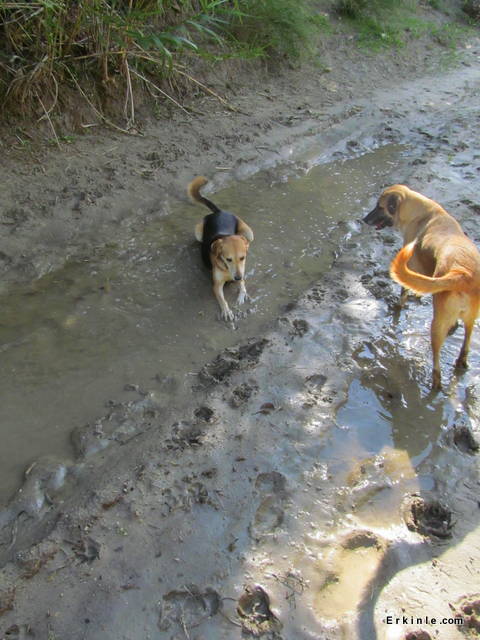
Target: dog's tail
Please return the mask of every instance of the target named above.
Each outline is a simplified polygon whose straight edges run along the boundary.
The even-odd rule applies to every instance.
[[[200,194],[200,189],[209,182],[204,176],[198,176],[192,180],[188,186],[187,191],[190,198],[199,202],[203,204],[209,208],[213,213],[217,213],[221,211],[215,204]]]
[[[447,291],[468,292],[471,286],[472,276],[471,272],[460,267],[452,268],[445,275],[438,277],[430,277],[409,269],[407,264],[412,256],[415,246],[415,240],[402,248],[397,254],[391,264],[390,269],[390,275],[395,281],[419,295]]]

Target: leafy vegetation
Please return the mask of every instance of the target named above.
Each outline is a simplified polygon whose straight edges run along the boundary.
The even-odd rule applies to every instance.
[[[418,16],[415,11],[418,5],[411,0],[403,0],[399,2],[394,0],[338,0],[336,7],[338,12],[350,25],[357,35],[359,45],[375,51],[390,47],[402,47],[408,39],[420,37],[427,34],[440,44],[451,50],[455,49],[458,42],[468,31],[467,27],[455,22],[450,21],[439,24],[424,19]],[[440,0],[426,0],[429,6],[438,11],[444,11]]]
[[[406,28],[411,34],[426,27],[402,25],[398,18],[399,7],[417,5],[414,0],[292,0],[0,0],[0,99],[4,111],[33,116],[48,121],[57,140],[52,118],[65,108],[65,103],[78,96],[106,122],[106,105],[115,100],[122,105],[122,130],[131,128],[135,122],[136,92],[141,85],[154,97],[169,101],[179,107],[182,88],[189,83],[204,91],[217,95],[195,77],[196,59],[216,61],[231,57],[273,59],[275,63],[314,55],[320,32],[328,29],[329,23],[324,10],[333,8],[350,22],[358,36],[357,41],[373,49],[389,46],[401,46]],[[444,29],[437,34],[449,44],[453,39],[453,30]],[[440,0],[429,0],[432,6]]]
[[[359,18],[367,14],[372,16],[398,5],[399,3],[394,0],[339,0],[336,6],[338,14],[353,18]]]
[[[480,0],[464,0],[462,7],[463,11],[471,18],[474,23],[480,23]]]
[[[179,78],[203,86],[190,74],[188,62],[195,56],[215,57],[240,56],[247,58],[279,53],[288,56],[300,56],[302,51],[308,49],[317,24],[312,7],[306,1],[284,0],[80,0],[73,2],[62,0],[0,0],[0,98],[11,108],[24,113],[41,112],[47,119],[60,102],[63,86],[73,87],[100,114],[102,110],[97,94],[121,89],[125,95],[125,114],[127,125],[133,122],[135,115],[134,87],[142,82],[154,95],[176,100],[165,90],[165,81]]]
[[[216,30],[223,20],[218,11],[226,0],[201,0],[197,2],[185,0],[81,0],[72,3],[62,0],[6,1],[0,0],[0,42],[3,42],[0,61],[0,91],[9,104],[20,110],[28,110],[40,103],[46,115],[54,109],[60,97],[60,87],[64,82],[73,85],[87,98],[89,81],[98,81],[105,90],[116,84],[119,77],[126,88],[126,109],[131,111],[133,102],[132,89],[135,79],[151,82],[144,74],[153,72],[157,78],[166,77],[174,71],[180,53],[188,50],[195,52],[200,49],[196,41],[203,38],[222,41]]]
[[[315,35],[321,30],[328,30],[328,21],[325,15],[314,11],[310,3],[293,0],[244,0],[241,4],[243,13],[232,17],[229,29],[229,41],[245,50],[245,46],[258,55],[265,56],[281,55],[290,58],[300,58],[314,53]]]

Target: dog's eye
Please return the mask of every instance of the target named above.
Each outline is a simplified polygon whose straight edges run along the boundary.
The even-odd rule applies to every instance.
[[[240,262],[241,261],[245,260],[245,256],[241,256],[240,258]]]
[[[227,262],[232,262],[232,258],[227,258]]]

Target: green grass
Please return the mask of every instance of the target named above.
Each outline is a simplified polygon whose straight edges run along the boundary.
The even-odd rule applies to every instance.
[[[384,22],[376,18],[370,17],[365,17],[357,24],[358,38],[359,45],[367,48],[373,51],[378,51],[382,49],[394,46],[398,47],[403,46],[404,42],[399,31],[395,26],[391,26],[388,22]]]
[[[439,26],[433,26],[431,30],[432,36],[436,39],[438,43],[447,48],[451,51],[455,51],[459,43],[465,40],[466,37],[475,33],[474,29],[472,27],[464,26],[453,22],[449,22]]]
[[[341,15],[350,18],[354,18],[358,19],[367,15],[371,17],[393,9],[400,4],[395,0],[338,0],[336,7],[337,12]]]
[[[480,3],[476,0],[464,0],[462,5],[462,9],[467,16],[471,19],[472,23],[477,25],[480,24]]]
[[[367,3],[362,0],[341,0],[340,6],[345,19],[357,36],[358,45],[376,52],[383,49],[394,47],[400,48],[413,38],[419,38],[428,34],[434,41],[452,51],[456,50],[457,45],[472,31],[467,27],[454,22],[448,22],[440,25],[419,17],[415,11],[416,5],[410,0],[394,3],[390,0],[375,0],[371,3]],[[344,11],[346,5],[348,10]]]
[[[335,7],[356,35],[359,45],[377,51],[386,47],[401,47],[406,38],[431,30],[432,36],[447,47],[453,47],[462,34],[455,26],[434,27],[414,18],[417,0],[271,0],[75,0],[0,0],[0,102],[3,114],[13,114],[18,120],[22,115],[48,123],[57,145],[65,141],[56,131],[56,117],[78,101],[105,122],[123,131],[134,127],[138,92],[148,91],[156,103],[169,103],[181,108],[180,97],[189,85],[194,85],[198,91],[212,92],[194,77],[198,58],[207,63],[234,57],[246,60],[262,58],[278,64],[310,58],[314,61],[318,41],[331,27],[324,11]],[[447,0],[428,0],[432,7]]]
[[[172,73],[181,54],[186,51],[198,52],[200,40],[222,40],[216,29],[224,22],[218,11],[227,0],[176,0],[142,0],[85,0],[74,3],[63,0],[41,0],[8,2],[0,0],[0,92],[6,101],[21,110],[28,111],[34,105],[48,115],[57,106],[61,84],[67,82],[79,88],[84,78],[102,83],[105,88],[120,79],[131,93],[134,80],[153,69],[157,78],[163,78]]]
[[[234,49],[253,52],[258,56],[268,57],[279,56],[291,59],[297,59],[310,56],[314,53],[316,35],[322,31],[328,31],[329,25],[328,20],[324,14],[318,13],[310,2],[295,0],[245,0],[241,1],[242,13],[231,20],[229,28],[229,42],[234,44]]]
[[[135,95],[140,84],[156,99],[168,100],[177,105],[178,86],[191,83],[204,90],[190,70],[195,57],[216,60],[235,56],[247,59],[280,55],[289,58],[299,58],[307,52],[312,52],[315,32],[327,21],[319,17],[309,0],[79,0],[75,3],[64,0],[0,0],[0,98],[5,106],[17,115],[35,116],[49,122],[57,141],[52,118],[64,108],[66,89],[73,90],[105,122],[104,101],[112,96],[122,97],[124,126],[127,130],[135,121]]]

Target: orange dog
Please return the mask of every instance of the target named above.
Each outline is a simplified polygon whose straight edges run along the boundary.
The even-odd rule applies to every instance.
[[[364,218],[365,222],[380,229],[391,225],[403,232],[404,246],[398,253],[391,264],[390,273],[392,278],[404,287],[419,295],[433,293],[433,319],[431,325],[431,344],[433,356],[432,389],[441,389],[440,354],[441,348],[450,329],[461,319],[465,327],[465,338],[455,366],[466,369],[471,336],[475,320],[478,316],[480,304],[480,254],[475,246],[463,232],[458,222],[436,202],[402,185],[394,185],[384,190],[379,199],[376,208]],[[406,294],[403,290],[400,303],[405,302]]]

